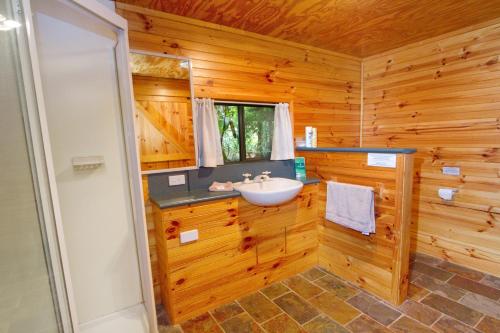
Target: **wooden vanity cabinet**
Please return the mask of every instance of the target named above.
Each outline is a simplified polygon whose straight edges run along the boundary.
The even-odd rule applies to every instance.
[[[317,234],[318,212],[318,184],[305,185],[297,198],[290,202],[279,206],[261,207],[250,204],[241,198],[225,199],[178,207],[162,209],[154,205],[154,215],[160,276],[162,302],[166,308],[173,323],[178,323],[221,305],[258,290],[265,286],[303,271],[317,264],[318,238]],[[197,229],[199,234],[199,240],[181,245],[179,238],[180,232]]]

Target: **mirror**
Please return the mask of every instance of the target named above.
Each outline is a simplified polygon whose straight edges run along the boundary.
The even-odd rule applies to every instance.
[[[130,56],[135,104],[135,117],[141,166],[143,173],[189,169],[197,168],[197,165],[192,106],[192,94],[191,65],[189,59],[152,53],[133,51]]]

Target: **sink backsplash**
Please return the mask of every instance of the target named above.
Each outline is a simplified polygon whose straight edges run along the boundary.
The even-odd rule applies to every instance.
[[[162,195],[178,192],[200,189],[207,189],[215,181],[221,182],[230,181],[235,182],[243,180],[242,174],[247,172],[252,174],[252,178],[264,171],[271,171],[271,177],[282,177],[295,179],[294,160],[287,160],[283,161],[261,161],[222,165],[216,168],[206,168],[202,167],[198,169],[185,171],[170,172],[148,175],[149,194]],[[186,176],[186,184],[183,185],[169,186],[168,177],[174,175],[182,175]]]

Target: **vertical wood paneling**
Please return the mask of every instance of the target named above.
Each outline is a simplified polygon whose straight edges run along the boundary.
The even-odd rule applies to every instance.
[[[195,97],[206,97],[242,101],[283,102],[294,103],[294,125],[296,137],[304,137],[304,126],[310,125],[318,128],[318,145],[326,146],[355,147],[359,145],[360,59],[328,51],[258,35],[209,23],[124,4],[117,3],[118,13],[127,19],[129,24],[129,36],[131,48],[189,57],[192,61],[195,93]]]
[[[364,61],[364,94],[363,145],[367,147],[415,147],[419,150],[415,157],[415,179],[412,229],[413,249],[479,270],[499,275],[500,271],[500,63],[500,23],[486,27],[457,34],[450,34],[369,58]],[[453,202],[442,201],[436,192],[442,187],[458,189]],[[461,168],[460,176],[442,175],[442,166],[457,166]]]

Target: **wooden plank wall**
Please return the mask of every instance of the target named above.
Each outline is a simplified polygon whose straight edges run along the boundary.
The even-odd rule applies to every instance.
[[[161,285],[161,298],[173,323],[178,323],[257,290],[276,281],[281,280],[308,269],[317,264],[318,238],[317,234],[318,184],[305,186],[295,200],[279,206],[271,207],[257,207],[240,198],[233,198],[160,210],[157,206],[153,207]],[[179,240],[179,232],[198,228],[199,240],[188,244],[181,244]]]
[[[135,104],[135,118],[139,144],[141,167],[143,171],[160,169],[196,166],[194,144],[192,111],[189,80],[163,78],[134,75],[133,80]]]
[[[410,175],[413,155],[397,154],[397,168],[387,168],[367,166],[367,153],[339,153],[297,152],[306,158],[307,176],[321,178],[319,192],[319,264],[341,277],[395,304],[399,304],[406,295],[408,280],[409,245],[409,232],[410,218],[409,214],[411,197],[411,188]],[[376,232],[368,236],[326,220],[325,216],[326,200],[326,184],[328,180],[374,187],[375,197]]]
[[[359,134],[361,62],[358,58],[242,31],[196,20],[125,4],[117,3],[117,12],[128,20],[130,48],[188,57],[192,60],[195,96],[241,101],[286,102],[293,104],[295,134],[300,137],[304,137],[304,126],[309,125],[318,127],[318,145],[326,146],[359,147]]]
[[[117,3],[117,12],[128,20],[129,28],[129,40],[131,49],[144,50],[188,57],[192,60],[195,96],[242,101],[288,102],[292,105],[295,136],[303,137],[304,127],[309,124],[318,128],[318,144],[324,146],[357,147],[359,143],[361,59],[298,44],[288,42],[186,18],[121,3]],[[156,300],[159,300],[159,272],[154,235],[154,227],[151,202],[145,197],[152,264]]]
[[[476,30],[468,29],[445,35],[376,56],[364,60],[364,94],[363,147],[416,147],[415,177],[412,230],[413,250],[434,256],[478,270],[500,276],[500,20]],[[437,192],[440,187],[458,189],[455,200],[447,203],[439,198]],[[461,176],[443,175],[440,169],[444,166],[457,166],[461,168]]]

